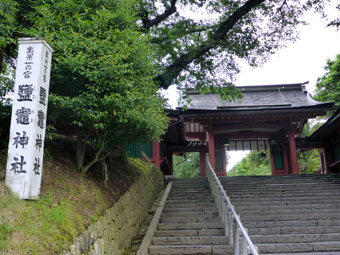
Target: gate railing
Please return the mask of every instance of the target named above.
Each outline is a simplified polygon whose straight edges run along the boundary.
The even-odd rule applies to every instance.
[[[206,160],[207,170],[206,174],[209,182],[210,187],[215,199],[218,208],[219,214],[223,221],[225,225],[225,236],[229,236],[229,243],[233,245],[234,255],[259,255],[258,250],[249,237],[247,229],[244,227],[240,219],[240,217],[236,212],[219,179],[218,178],[209,161],[208,156]]]

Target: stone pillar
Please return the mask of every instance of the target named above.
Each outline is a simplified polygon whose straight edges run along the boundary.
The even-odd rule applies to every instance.
[[[47,111],[48,96],[52,54],[53,50],[45,41],[40,39],[25,38],[19,40],[18,60],[16,73],[10,132],[8,151],[8,156],[6,176],[6,185],[21,199],[37,199],[39,195],[40,191],[42,172]]]
[[[200,152],[200,176],[202,177],[206,177],[206,153],[204,152]]]
[[[289,146],[290,158],[291,173],[294,174],[298,174],[299,172],[297,157],[296,146],[294,133],[288,133]]]

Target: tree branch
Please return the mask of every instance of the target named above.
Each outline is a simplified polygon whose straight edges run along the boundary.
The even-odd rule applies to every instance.
[[[240,7],[223,22],[219,25],[217,29],[213,32],[209,40],[201,43],[201,45],[195,49],[193,49],[177,58],[171,65],[166,68],[165,72],[164,72],[156,77],[155,80],[161,88],[166,89],[170,86],[176,77],[178,77],[181,71],[194,60],[202,56],[211,50],[217,47],[216,41],[224,40],[228,33],[234,26],[241,19],[254,8],[263,3],[266,0],[248,0],[245,4]]]
[[[100,149],[96,154],[95,158],[88,164],[83,168],[82,173],[85,174],[89,169],[91,167],[96,163],[106,159],[112,152],[110,151],[103,156],[104,157],[99,158],[100,154],[102,153],[103,149]]]
[[[175,13],[177,10],[176,6],[177,0],[171,0],[170,7],[165,10],[162,14],[158,15],[153,19],[150,20],[148,17],[148,13],[149,14],[144,8],[142,11],[142,16],[141,14],[142,19],[143,27],[145,30],[149,30],[152,27],[159,24],[160,23],[168,17]]]

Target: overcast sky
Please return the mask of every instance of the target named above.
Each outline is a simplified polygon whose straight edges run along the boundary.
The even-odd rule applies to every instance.
[[[326,27],[327,21],[320,18],[319,14],[309,13],[304,17],[311,25],[300,27],[300,39],[293,43],[287,44],[287,47],[280,50],[274,55],[261,67],[255,68],[249,67],[246,62],[241,64],[241,71],[236,78],[235,85],[239,86],[244,85],[263,85],[289,83],[298,83],[308,81],[307,90],[312,93],[315,89],[315,85],[318,77],[320,77],[325,73],[324,69],[327,59],[335,59],[336,55],[340,53],[340,31],[337,32],[335,28]],[[169,102],[173,107],[177,106],[176,86],[172,86],[168,89],[168,93]],[[228,168],[229,171],[242,157],[241,153],[231,153]],[[328,8],[327,12],[331,19],[339,15],[334,8]]]

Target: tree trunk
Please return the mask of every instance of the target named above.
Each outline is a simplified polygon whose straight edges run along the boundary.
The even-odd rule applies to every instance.
[[[104,155],[104,156],[100,158],[100,156],[103,151],[103,149],[100,149],[96,154],[95,158],[88,164],[87,165],[82,167],[82,171],[81,169],[82,174],[85,174],[92,166],[98,162],[105,160],[112,152],[110,151]]]
[[[84,164],[84,160],[86,148],[86,137],[81,136],[78,132],[76,143],[76,159],[77,167],[80,171],[82,169]]]

